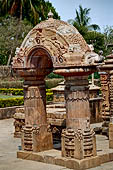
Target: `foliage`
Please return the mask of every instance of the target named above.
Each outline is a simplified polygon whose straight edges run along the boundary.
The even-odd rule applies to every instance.
[[[80,34],[84,36],[88,31],[89,30],[100,30],[100,27],[96,24],[92,24],[90,25],[91,18],[89,17],[89,13],[91,9],[89,8],[84,8],[84,10],[80,4],[79,6],[79,10],[80,11],[76,10],[76,16],[74,20],[73,19],[69,20],[68,21],[68,22],[77,28],[80,33]]]
[[[47,77],[47,78],[51,78],[49,79],[54,78],[63,78],[63,76],[56,74],[55,75],[52,71]]]
[[[105,48],[104,45],[104,35],[100,34],[102,33],[97,32],[95,32],[100,30],[100,27],[96,24],[90,24],[91,18],[89,16],[90,10],[92,9],[88,8],[82,8],[81,4],[79,7],[79,12],[77,9],[76,12],[76,16],[74,20],[72,20],[72,19],[68,21],[70,23],[77,28],[77,29],[84,38],[88,44],[93,44],[94,46],[95,52],[97,52],[98,54],[99,50],[103,50],[103,52]]]
[[[93,44],[95,52],[97,53],[101,50],[103,50],[103,52],[105,52],[104,37],[104,35],[98,32],[94,31],[88,31],[87,34],[84,35],[84,37],[87,43],[89,44]]]
[[[52,101],[53,99],[53,92],[47,92],[46,95],[46,100],[48,101]]]
[[[113,45],[113,26],[106,26],[104,29],[104,36],[105,40],[104,38],[105,43],[106,55],[110,54],[112,49],[113,49],[113,47],[110,47],[110,45]]]
[[[5,94],[8,95],[6,94],[15,95],[21,95],[19,96],[24,95],[23,89],[7,88],[0,88],[0,92],[1,94]],[[52,95],[53,93],[51,89],[46,89],[46,95]]]
[[[99,73],[97,72],[95,72],[94,75],[94,79],[99,79],[100,77]],[[88,76],[88,79],[91,79],[92,78],[92,74]]]
[[[6,65],[8,61],[9,55],[15,56],[14,55],[15,48],[20,46],[27,33],[31,30],[32,26],[26,21],[20,21],[18,26],[18,19],[17,19],[13,17],[9,17],[5,18],[0,18],[0,65]]]
[[[60,78],[56,79],[50,79],[46,80],[46,89],[50,89],[57,86],[58,84],[59,83],[63,81],[63,79],[58,79]]]
[[[24,97],[16,97],[8,96],[10,97],[6,96],[6,99],[3,95],[2,98],[0,96],[0,108],[9,107],[15,106],[19,106],[24,104]],[[47,92],[46,95],[46,100],[48,101],[52,101],[53,99],[53,92]]]
[[[8,88],[0,88],[0,93],[6,94],[17,95],[24,95],[23,90],[24,89],[18,89],[12,88],[6,89]]]
[[[47,20],[47,16],[50,10],[53,12],[55,20],[56,19],[60,19],[60,16],[59,18],[58,14],[55,9],[49,1],[41,0],[26,0],[28,1],[24,0],[1,0],[1,5],[0,16],[5,16],[9,14],[12,16],[14,16],[20,19],[20,20],[25,19],[26,19],[32,23],[34,25],[35,25],[41,21],[45,20],[46,18]]]
[[[15,106],[19,106],[24,105],[24,97],[17,97],[13,98],[15,97],[11,97],[9,98],[0,98],[0,108],[9,107]],[[52,101],[53,99],[53,93],[47,93],[46,96],[46,100],[48,101]]]
[[[22,88],[23,86],[23,81],[7,81],[1,80],[0,83],[0,88]]]
[[[22,97],[16,97],[14,98],[3,98],[1,99],[0,97],[0,108],[8,107],[15,106],[19,106],[24,104],[24,98]]]

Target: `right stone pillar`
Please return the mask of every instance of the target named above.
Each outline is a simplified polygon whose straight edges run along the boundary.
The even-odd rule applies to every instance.
[[[110,74],[110,117],[109,130],[109,148],[112,148],[113,150],[113,71],[111,71]]]
[[[89,98],[89,97],[88,76],[71,76],[69,77],[65,77],[65,90],[66,110],[66,128],[62,133],[62,156],[67,157],[75,158],[78,159],[82,159],[93,156],[96,156],[96,142],[95,135],[94,131],[90,128],[90,117]]]
[[[106,72],[99,72],[100,75],[101,89],[103,99],[102,106],[102,117],[103,121],[102,128],[102,132],[103,134],[107,134],[108,135],[109,124],[110,118],[110,102],[109,100],[110,96],[110,92],[109,94],[110,87],[109,89],[110,85],[109,74]]]
[[[113,50],[111,55],[106,56],[106,60],[104,62],[100,67],[99,65],[99,70],[106,72],[106,73],[108,76],[109,77],[106,83],[109,85],[108,92],[107,91],[105,92],[109,94],[109,97],[108,96],[107,94],[105,94],[107,98],[108,97],[109,105],[109,112],[108,116],[109,120],[108,118],[109,128],[108,130],[109,134],[109,148],[113,148]]]

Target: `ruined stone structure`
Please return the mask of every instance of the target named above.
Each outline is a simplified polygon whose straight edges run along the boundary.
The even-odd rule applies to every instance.
[[[109,94],[109,82],[110,84],[109,79],[109,74],[107,72],[103,72],[99,72],[100,75],[101,89],[103,99],[102,106],[102,120],[103,118],[102,130],[103,134],[109,133],[108,132],[108,130],[110,118],[110,109]],[[106,71],[104,70],[101,67],[100,65],[100,69],[102,69],[103,71]]]
[[[90,50],[89,46],[88,46],[83,38],[79,33],[76,28],[69,24],[62,21],[51,19],[52,13],[47,21],[42,22],[33,28],[28,34],[24,40],[19,50],[13,60],[12,66],[14,70],[16,70],[20,76],[24,78],[24,96],[25,100],[24,104],[25,112],[25,125],[22,131],[22,149],[24,153],[29,151],[33,151],[38,152],[51,149],[53,147],[52,142],[52,134],[48,126],[46,112],[46,101],[45,84],[44,80],[45,76],[49,74],[53,70],[55,74],[59,74],[65,77],[65,90],[66,112],[66,129],[62,133],[62,157],[69,157],[79,159],[94,157],[96,156],[96,142],[95,135],[93,131],[90,127],[90,117],[89,98],[88,75],[95,72],[97,59],[97,54]]]
[[[90,85],[89,86],[89,100],[90,104],[91,118],[91,123],[94,123],[102,121],[102,107],[103,97],[101,97],[99,93],[100,93],[100,87],[93,84],[92,84]]]
[[[59,83],[57,87],[52,88],[53,94],[53,102],[64,102],[65,101],[64,96],[64,90],[65,88],[64,81],[60,83]]]
[[[113,53],[109,55],[106,58],[106,59],[101,67],[100,68],[99,66],[100,70],[107,72],[106,73],[103,77],[104,81],[103,80],[105,89],[103,91],[105,99],[105,109],[106,107],[105,112],[107,109],[108,113],[109,114],[105,113],[105,119],[106,117],[108,122],[107,124],[109,127],[109,147],[112,148],[113,148],[113,67],[112,69],[113,61]]]
[[[22,106],[20,109],[20,107],[16,109],[16,113],[14,115],[14,125],[15,129],[14,133],[14,137],[19,138],[21,137],[21,134],[22,128],[25,124],[25,116],[24,109]]]

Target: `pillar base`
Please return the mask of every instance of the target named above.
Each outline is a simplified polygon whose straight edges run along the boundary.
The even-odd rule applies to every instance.
[[[113,122],[110,122],[109,127],[109,148],[112,149],[113,149]]]
[[[31,160],[45,163],[50,164],[58,165],[61,166],[72,169],[78,170],[82,170],[90,168],[93,168],[101,165],[101,160],[99,156],[97,156],[93,157],[80,160],[75,159],[71,158],[64,158],[60,156],[61,152],[57,150],[52,149],[52,150],[36,153],[35,152],[19,151],[17,153],[17,157],[23,159]]]
[[[87,127],[85,127],[87,128],[83,130],[79,129],[76,131],[75,131],[72,129],[67,129],[63,131],[62,136],[62,155],[63,157],[79,159],[80,160],[82,159],[91,157],[96,156],[96,143],[95,134],[93,130]]]
[[[40,152],[46,150],[52,149],[53,147],[52,134],[50,130],[47,126],[48,125],[43,125],[40,127],[32,127],[31,125],[27,125],[23,128],[22,133],[22,150],[29,151]]]
[[[46,151],[35,153],[37,152],[21,151],[21,150],[17,152],[17,157],[23,159],[31,160],[45,163],[59,165],[68,168],[78,170],[86,169],[91,168],[93,168],[100,165],[101,164],[108,162],[113,161],[113,149],[109,149],[109,142],[105,136],[101,135],[97,135],[96,137],[97,145],[97,156],[95,156],[88,158],[82,159],[80,160],[72,158],[65,158],[61,156],[61,151],[59,150],[54,149]]]

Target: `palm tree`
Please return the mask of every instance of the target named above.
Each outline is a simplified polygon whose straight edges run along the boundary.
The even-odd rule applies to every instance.
[[[100,30],[100,27],[96,24],[94,24],[90,25],[90,22],[91,18],[89,17],[89,13],[91,9],[89,7],[88,9],[86,8],[83,9],[81,5],[79,5],[79,10],[80,11],[76,10],[76,16],[74,20],[73,19],[69,20],[68,21],[68,22],[77,28],[82,35],[83,35],[89,30],[96,30],[94,31],[99,30]]]
[[[50,2],[43,0],[2,0],[0,1],[1,3],[0,16],[4,16],[8,14],[11,14],[9,15],[14,16],[20,19],[20,20],[25,19],[26,19],[32,23],[34,25],[35,25],[41,21],[47,19],[47,15],[51,9],[52,13],[53,12],[55,18],[60,19],[60,16],[59,18],[57,11],[56,13],[55,9]]]
[[[33,3],[33,0],[1,0],[1,13],[0,15],[4,16],[5,15],[10,14],[11,16],[15,16],[21,20],[25,17],[27,17],[23,15],[25,14],[24,11],[25,11],[24,8],[26,7],[28,11],[27,11],[29,14],[29,11],[33,14],[34,22],[34,24],[36,24],[36,20],[39,20],[39,17],[38,12],[37,12]],[[29,6],[29,10],[28,9]]]

